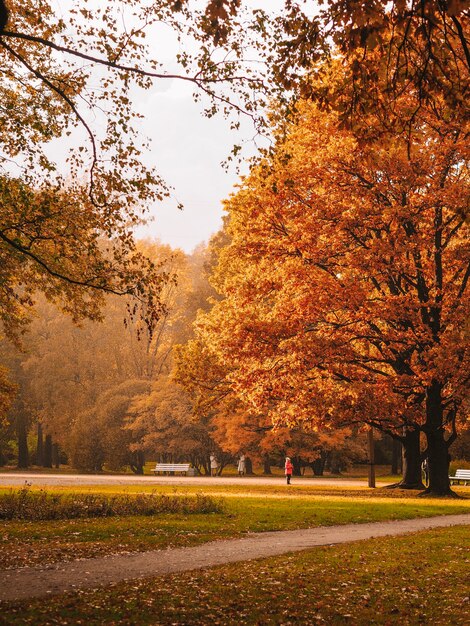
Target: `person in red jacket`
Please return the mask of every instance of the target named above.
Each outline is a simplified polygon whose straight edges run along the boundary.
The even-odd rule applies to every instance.
[[[289,485],[291,481],[291,477],[293,472],[293,465],[289,457],[286,457],[285,466],[285,476],[286,474],[287,484]]]

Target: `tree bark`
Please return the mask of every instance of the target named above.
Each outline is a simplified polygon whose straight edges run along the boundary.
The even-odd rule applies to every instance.
[[[402,440],[403,448],[403,477],[398,486],[403,489],[424,489],[425,487],[422,481],[421,464],[420,439],[420,431],[416,429],[411,429],[406,431]]]
[[[18,468],[29,468],[29,454],[27,440],[27,430],[25,421],[23,417],[18,417],[17,424],[18,451]]]
[[[403,453],[402,459],[403,467],[403,473],[401,481],[387,487],[394,488],[420,490],[426,488],[422,481],[421,464],[420,439],[420,431],[417,429],[410,429],[405,431],[402,437],[396,437],[397,442],[401,442]]]
[[[36,463],[39,467],[44,465],[44,442],[42,426],[40,422],[38,422],[37,429],[37,440],[36,459]]]
[[[372,427],[369,427],[368,433],[368,448],[369,462],[368,483],[369,488],[375,488],[376,484],[375,479],[375,444]]]
[[[296,476],[301,476],[301,459],[299,456],[295,456],[291,459],[293,466],[293,475]]]
[[[139,450],[134,452],[131,457],[130,462],[130,467],[133,473],[137,475],[144,475],[145,456],[144,452]]]
[[[392,475],[399,475],[402,471],[401,463],[402,457],[402,446],[400,441],[396,439],[392,439],[392,454],[391,471]]]
[[[245,462],[246,475],[253,475],[253,467],[251,459],[248,457],[246,457]]]
[[[263,459],[263,474],[266,475],[270,475],[272,474],[271,467],[271,461],[269,456],[265,456]]]
[[[57,443],[53,443],[52,446],[52,464],[57,470],[60,466],[59,453],[59,444]]]
[[[52,439],[51,435],[47,434],[45,438],[44,449],[44,462],[43,466],[48,468],[52,468]]]
[[[450,460],[449,449],[449,445],[444,436],[443,417],[443,412],[442,385],[434,379],[427,391],[426,398],[426,419],[425,432],[427,440],[428,463],[429,479],[429,485],[426,490],[425,494],[438,496],[455,495],[450,486],[449,473],[449,466]]]

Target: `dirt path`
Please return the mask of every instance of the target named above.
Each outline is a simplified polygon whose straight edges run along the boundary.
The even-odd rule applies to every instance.
[[[23,486],[26,482],[34,485],[51,486],[115,485],[196,485],[201,486],[234,485],[245,486],[256,485],[283,486],[285,482],[284,476],[261,477],[255,476],[249,477],[229,476],[215,477],[199,476],[195,477],[185,476],[147,476],[125,475],[94,475],[72,474],[46,474],[21,472],[0,473],[0,486],[10,486],[14,487]],[[367,487],[367,479],[329,478],[319,478],[311,476],[306,477],[294,477],[292,484],[306,486],[336,486]],[[388,483],[381,483],[377,486],[383,486]]]
[[[197,547],[171,549],[134,554],[110,556],[64,563],[43,567],[34,567],[0,572],[0,601],[12,601],[32,597],[56,594],[87,588],[93,588],[125,580],[164,575],[242,561],[279,555],[284,553],[299,551],[317,546],[351,542],[377,537],[404,534],[428,529],[458,525],[470,525],[470,514],[463,514],[408,520],[346,525],[289,531],[254,533],[244,538],[211,542]]]

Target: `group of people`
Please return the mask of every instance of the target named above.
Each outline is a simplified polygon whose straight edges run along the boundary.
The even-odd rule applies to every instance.
[[[286,479],[288,485],[292,484],[291,483],[291,479],[293,472],[293,465],[290,457],[286,457],[285,464],[284,466]],[[242,454],[239,459],[238,464],[238,472],[240,476],[244,475],[246,471],[246,467],[245,456]]]
[[[290,457],[286,457],[284,469],[285,469],[285,474],[288,486],[291,483],[291,479],[293,472],[293,465],[291,461]],[[244,454],[241,454],[238,461],[237,468],[239,476],[244,476],[246,472],[246,458]],[[210,457],[210,461],[211,475],[215,477],[218,473],[219,468],[219,464],[217,459],[213,453]]]

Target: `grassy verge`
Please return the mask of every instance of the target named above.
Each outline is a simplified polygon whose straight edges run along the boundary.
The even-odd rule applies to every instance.
[[[29,486],[0,493],[0,520],[26,520],[30,521],[85,518],[94,517],[112,517],[122,515],[156,515],[164,513],[174,513],[185,514],[222,512],[221,502],[212,497],[199,493],[192,495],[170,495],[162,493],[119,494],[50,492],[42,489],[38,490],[31,490]]]
[[[4,605],[3,615],[5,624],[124,624],[182,625],[187,624],[239,625],[340,624],[392,624],[407,625],[418,624],[449,625],[466,624],[470,605],[467,582],[470,551],[466,543],[469,527],[457,527],[424,532],[403,537],[383,538],[338,546],[330,546],[291,555],[242,563],[155,579],[136,580],[100,589],[31,601]]]
[[[195,513],[188,515],[166,513],[155,516],[127,516],[107,518],[42,521],[4,521],[0,535],[0,568],[7,568],[49,563],[133,551],[196,545],[212,540],[240,536],[248,532],[257,532],[378,521],[470,512],[470,500],[423,500],[408,492],[384,491],[377,492],[343,489],[329,490],[295,487],[287,492],[285,488],[258,487],[246,492],[246,487],[228,485],[224,487],[214,487],[209,493],[224,497],[223,511],[203,515]],[[132,488],[115,487],[101,488],[82,488],[83,493],[114,493],[119,490],[124,493],[133,493]],[[197,488],[187,487],[174,491],[177,495],[193,494]],[[72,494],[72,490],[53,489],[59,493]],[[168,493],[169,489],[161,489],[162,493]]]

